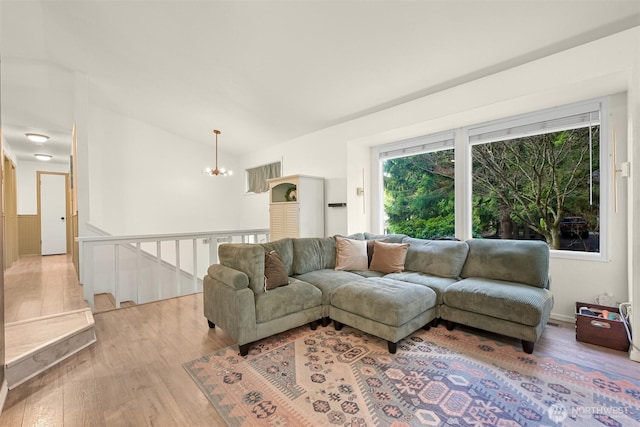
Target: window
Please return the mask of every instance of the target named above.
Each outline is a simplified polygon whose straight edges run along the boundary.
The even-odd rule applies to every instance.
[[[387,147],[380,152],[383,170],[385,232],[405,234],[420,238],[436,238],[453,237],[455,233],[455,196],[453,134],[432,136],[415,140],[411,140]]]
[[[517,239],[537,239],[546,241],[551,249],[588,252],[600,252],[600,103],[589,103],[537,114],[528,115],[469,129],[469,140],[472,152],[472,207],[473,237]]]
[[[267,181],[268,179],[281,177],[281,162],[271,163],[246,170],[247,184],[247,193],[262,193],[268,191],[269,187]]]
[[[604,100],[594,100],[458,129],[446,133],[407,140],[379,147],[378,158],[381,163],[384,228],[386,232],[400,233],[423,238],[440,238],[453,236],[456,230],[467,238],[537,239],[545,241],[554,252],[569,257],[581,257],[578,252],[595,253],[602,259],[607,213],[602,206],[606,185],[600,178],[608,176],[604,140],[606,133],[606,105]],[[461,154],[461,170],[456,170],[455,149]],[[456,186],[456,178],[466,184]]]

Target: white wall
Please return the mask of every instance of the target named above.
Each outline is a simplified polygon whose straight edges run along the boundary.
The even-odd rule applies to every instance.
[[[629,84],[629,74],[637,60],[640,36],[640,26],[630,30],[462,85],[458,86],[376,113],[314,133],[246,157],[246,168],[284,155],[285,174],[300,173],[329,177],[337,182],[346,181],[346,186],[340,195],[346,195],[348,206],[344,224],[331,224],[327,230],[339,229],[341,233],[361,231],[379,231],[372,215],[378,204],[375,178],[377,174],[369,153],[370,147],[409,138],[574,102],[625,92]],[[576,301],[593,301],[594,297],[610,289],[620,301],[629,299],[627,270],[625,182],[619,182],[619,211],[611,220],[611,233],[610,259],[606,262],[590,262],[553,258],[551,262],[555,298],[554,317],[572,321]],[[267,198],[245,201],[244,207],[251,205],[252,221],[268,226]],[[614,120],[620,143],[625,133],[626,102],[623,97],[614,102]],[[362,211],[362,197],[356,195],[356,188],[362,185],[362,169],[366,175],[364,215]],[[619,161],[626,159],[626,144],[619,144]]]
[[[298,174],[321,177],[325,178],[325,235],[344,234],[347,228],[347,208],[327,208],[328,203],[341,203],[347,201],[345,171],[347,167],[344,142],[339,138],[324,138],[321,134],[317,133],[293,140],[261,151],[248,154],[242,160],[242,171],[252,167],[274,161],[282,160],[282,170],[283,176]],[[264,193],[257,195],[247,195],[242,199],[243,206],[240,211],[244,213],[243,222],[246,228],[269,228],[268,194]]]
[[[228,177],[212,177],[202,173],[205,167],[214,165],[215,151],[214,144],[203,144],[190,141],[143,122],[119,114],[91,104],[89,109],[88,128],[89,212],[88,222],[114,235],[144,234],[236,229],[246,227],[236,209],[240,205],[244,187],[243,174],[237,173]],[[240,170],[237,160],[220,148],[219,165],[236,171]]]
[[[48,172],[54,172],[69,173],[69,165],[61,163],[54,163],[38,161],[29,161],[19,160],[16,170],[17,180],[17,211],[18,215],[36,215],[38,202],[37,197],[37,171]]]

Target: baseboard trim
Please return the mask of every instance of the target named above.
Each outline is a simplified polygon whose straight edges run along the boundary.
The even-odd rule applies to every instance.
[[[633,349],[632,349],[629,356],[630,360],[637,362],[640,362],[640,351]]]
[[[575,315],[569,316],[555,313],[551,313],[550,318],[556,320],[571,323],[575,323]]]
[[[8,383],[6,379],[6,375],[5,373],[5,377],[2,383],[2,385],[0,389],[0,414],[2,414],[4,407],[5,402],[8,395],[8,391],[9,391],[8,387]]]

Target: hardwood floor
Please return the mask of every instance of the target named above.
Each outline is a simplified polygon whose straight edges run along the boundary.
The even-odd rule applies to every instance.
[[[183,363],[235,343],[219,328],[210,330],[202,313],[202,293],[188,296],[95,314],[97,343],[66,360],[57,366],[10,391],[0,418],[0,426],[29,426],[40,425],[63,426],[206,426],[225,425],[222,420],[182,367]],[[596,369],[608,371],[640,380],[640,365],[629,360],[626,353],[576,342],[573,324],[552,322],[559,326],[549,325],[536,345],[534,354],[538,356],[551,355]],[[520,341],[475,331],[513,345],[520,346]]]
[[[70,256],[66,255],[54,255],[50,256],[23,256],[9,268],[5,272],[5,324],[89,307],[83,298],[82,287],[78,285],[77,277]]]

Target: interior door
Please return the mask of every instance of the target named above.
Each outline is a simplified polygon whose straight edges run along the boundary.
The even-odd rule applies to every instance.
[[[47,255],[62,254],[66,253],[66,176],[63,174],[54,174],[40,173],[40,205],[41,227],[41,255]]]

